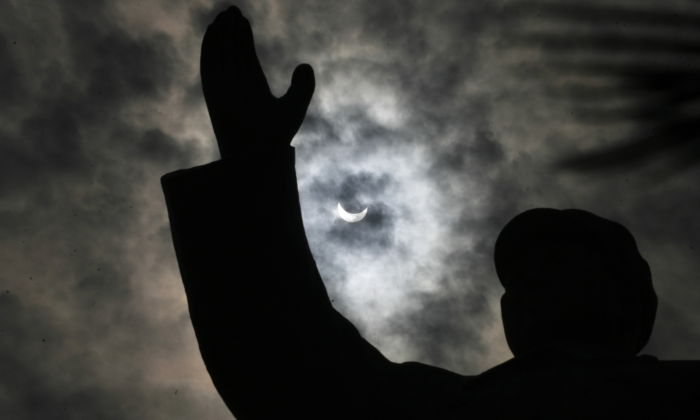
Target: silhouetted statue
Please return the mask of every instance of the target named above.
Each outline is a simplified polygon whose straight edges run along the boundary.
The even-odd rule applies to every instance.
[[[201,354],[218,392],[237,419],[349,419],[658,418],[678,418],[689,413],[700,388],[696,362],[661,362],[650,356],[636,357],[650,337],[657,305],[648,265],[640,255],[632,236],[623,226],[580,210],[533,209],[517,216],[503,230],[496,243],[495,260],[498,275],[506,290],[501,304],[507,341],[516,357],[477,376],[466,376],[416,362],[392,363],[360,335],[357,329],[333,308],[309,248],[303,226],[296,181],[294,149],[289,145],[303,120],[315,87],[312,67],[303,64],[295,69],[288,94],[278,99],[272,96],[255,52],[251,26],[233,5],[209,26],[202,45],[201,70],[204,93],[222,157],[220,161],[164,175],[162,179],[174,245]]]

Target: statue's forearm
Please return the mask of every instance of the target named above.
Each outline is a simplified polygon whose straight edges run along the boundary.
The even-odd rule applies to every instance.
[[[216,387],[235,415],[244,420],[250,412],[260,418],[302,410],[306,416],[315,411],[309,404],[335,401],[335,407],[350,399],[363,388],[355,386],[358,381],[378,382],[371,378],[387,361],[357,333],[356,329],[333,309],[310,252],[304,232],[295,177],[293,148],[269,154],[217,162],[164,176],[162,182],[168,208],[174,245],[188,300],[190,314],[203,358]],[[375,385],[364,383],[364,391]],[[353,402],[355,409],[363,404]]]

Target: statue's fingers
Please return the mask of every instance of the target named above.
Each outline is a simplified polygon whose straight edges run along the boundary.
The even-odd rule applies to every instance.
[[[308,64],[300,64],[295,69],[293,73],[290,87],[285,95],[281,98],[286,105],[291,109],[298,110],[302,115],[305,114],[315,90],[315,78],[313,68]]]
[[[208,26],[203,39],[200,56],[200,74],[204,95],[208,105],[213,101],[218,89],[215,88],[220,82],[222,75],[222,69],[223,65],[220,54],[218,53],[219,47],[219,38],[216,26],[212,24]]]
[[[223,56],[221,54],[221,40],[220,31],[218,27],[212,24],[208,26],[203,39],[200,56],[200,71],[203,84],[218,79],[220,75],[224,70]]]
[[[252,90],[257,95],[272,96],[267,80],[261,65],[257,56],[252,29],[250,23],[245,17],[241,17],[240,21],[240,26],[237,28],[240,35],[241,57],[241,67],[244,69]]]
[[[234,5],[231,5],[227,10],[226,12],[230,15],[233,16],[240,18],[242,17],[242,13],[238,7]]]
[[[224,138],[230,135],[231,118],[228,117],[232,109],[231,98],[235,97],[232,84],[232,70],[226,62],[226,53],[227,47],[221,25],[211,24],[205,33],[202,44],[200,62],[200,73],[204,97],[214,130],[218,138]]]
[[[315,89],[315,79],[314,72],[311,66],[307,64],[300,64],[293,72],[291,85],[286,94],[280,98],[280,106],[282,110],[283,125],[282,129],[284,133],[285,140],[291,141],[298,131],[304,119]]]
[[[213,24],[217,29],[216,33],[219,41],[219,49],[217,52],[225,69],[230,77],[237,77],[240,72],[239,65],[241,52],[240,41],[240,37],[236,28],[239,24],[240,17],[240,13],[231,13],[227,10],[218,15]]]

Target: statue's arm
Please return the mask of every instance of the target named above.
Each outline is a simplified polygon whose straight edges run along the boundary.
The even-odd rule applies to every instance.
[[[200,60],[203,91],[222,159],[213,163],[164,175],[162,179],[175,249],[201,354],[218,392],[238,419],[410,418],[437,401],[431,392],[442,389],[427,377],[452,373],[421,365],[398,365],[390,362],[360,336],[356,328],[332,307],[308,246],[301,215],[294,164],[294,149],[288,146],[301,125],[315,89],[314,69],[304,63],[295,69],[289,90],[279,99],[273,96],[255,51],[252,28],[239,9],[233,5],[217,16],[204,35]],[[437,380],[447,386],[452,382]]]
[[[416,364],[393,364],[361,336],[356,328],[333,308],[308,246],[301,216],[294,164],[294,148],[286,147],[272,152],[250,154],[168,174],[162,178],[175,250],[187,297],[191,318],[204,362],[218,391],[234,415],[240,419],[295,418],[410,418],[419,411],[434,406],[439,398],[430,394],[442,390],[455,390],[460,375],[423,365],[416,370]],[[420,391],[429,385],[430,390]]]

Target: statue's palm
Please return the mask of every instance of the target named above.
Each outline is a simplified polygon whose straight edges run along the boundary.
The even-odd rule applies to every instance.
[[[237,7],[232,6],[219,15],[208,28],[203,40],[200,65],[203,91],[222,158],[229,156],[237,150],[253,150],[277,148],[290,143],[302,123],[315,88],[315,81],[312,68],[306,64],[299,65],[294,72],[291,86],[286,94],[279,98],[273,96],[256,54],[251,26]]]

